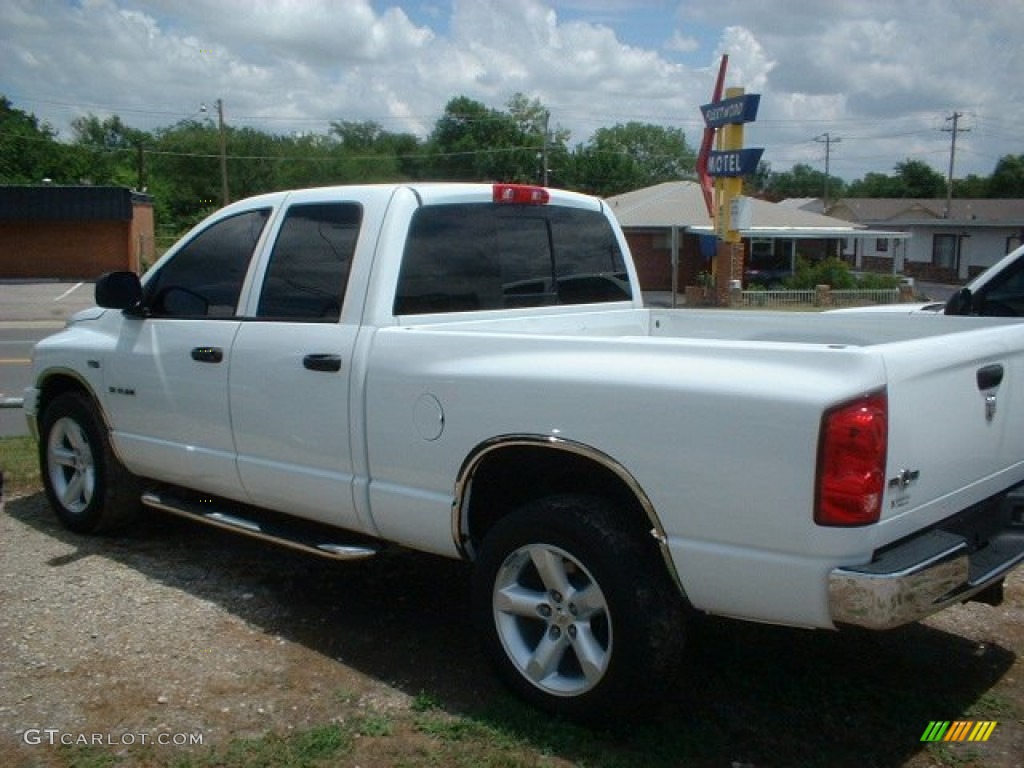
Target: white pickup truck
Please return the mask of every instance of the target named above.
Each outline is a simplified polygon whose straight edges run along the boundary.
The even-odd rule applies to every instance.
[[[358,560],[390,544],[474,561],[472,608],[502,678],[531,702],[570,716],[590,719],[637,707],[673,681],[687,610],[790,625],[893,627],[974,597],[997,603],[1004,576],[1024,559],[1024,520],[1007,493],[1024,479],[1024,324],[994,318],[872,316],[646,309],[621,229],[602,201],[573,193],[514,185],[413,184],[314,189],[265,195],[230,205],[197,226],[144,275],[112,272],[96,282],[97,308],[76,315],[65,330],[37,344],[24,406],[38,442],[46,493],[60,520],[75,532],[114,530],[148,507],[332,557]]]
[[[1024,245],[1013,250],[957,291],[946,302],[903,303],[839,309],[830,312],[843,314],[886,313],[939,315],[971,315],[993,317],[1024,317]]]

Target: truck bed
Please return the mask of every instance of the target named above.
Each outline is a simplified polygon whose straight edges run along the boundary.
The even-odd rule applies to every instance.
[[[667,338],[698,340],[772,342],[857,347],[866,347],[967,332],[999,325],[1020,325],[1013,318],[951,317],[911,316],[896,317],[886,314],[822,313],[684,309],[610,309],[599,311],[565,308],[495,313],[493,318],[464,320],[455,315],[403,318],[403,326],[428,326],[433,329],[472,330],[506,333]],[[808,316],[814,317],[814,324],[808,322]]]
[[[827,620],[823,593],[797,595],[799,585],[821,583],[832,566],[870,562],[875,551],[940,522],[1024,480],[1024,432],[1017,428],[1024,405],[1024,325],[982,318],[889,317],[621,308],[602,311],[533,311],[470,321],[434,318],[376,332],[367,407],[371,433],[393,436],[387,443],[371,439],[369,464],[381,468],[378,487],[402,495],[401,485],[423,487],[423,476],[448,477],[459,468],[445,465],[444,443],[459,460],[482,441],[512,433],[548,436],[596,448],[623,466],[650,495],[666,531],[673,556],[694,603],[734,615],[819,625]],[[817,440],[823,414],[832,407],[878,390],[886,393],[889,414],[885,493],[880,523],[860,529],[823,528],[812,523]],[[445,412],[444,436],[430,445],[410,431],[406,407],[427,394]],[[791,590],[772,590],[773,598],[753,586],[763,579],[785,579]],[[700,577],[710,569],[730,574],[728,588]],[[450,504],[450,487],[436,486],[437,505]],[[379,520],[383,529],[399,537],[401,520]],[[980,371],[1000,369],[998,379],[979,380]],[[449,413],[473,414],[468,422]],[[417,467],[408,478],[400,467]],[[391,498],[376,508],[397,506]],[[423,502],[413,495],[410,508]]]

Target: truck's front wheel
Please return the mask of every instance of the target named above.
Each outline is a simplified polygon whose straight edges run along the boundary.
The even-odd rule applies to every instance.
[[[39,453],[42,478],[47,496],[59,519],[64,526],[78,533],[95,533],[112,530],[128,523],[137,511],[139,504],[136,481],[118,461],[111,448],[105,425],[89,398],[77,392],[68,392],[55,397],[41,413]]]
[[[474,573],[474,607],[484,640],[504,680],[524,698],[560,715],[585,720],[601,720],[628,713],[634,714],[657,702],[662,687],[671,683],[683,634],[681,601],[662,572],[656,548],[624,527],[611,504],[600,498],[578,495],[559,495],[535,501],[498,523],[484,540]]]

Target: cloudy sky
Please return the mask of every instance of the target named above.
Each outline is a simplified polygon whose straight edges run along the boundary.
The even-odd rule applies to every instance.
[[[169,126],[223,100],[226,122],[282,134],[325,133],[331,120],[374,120],[388,130],[427,134],[451,97],[465,95],[498,109],[517,91],[541,100],[551,111],[552,124],[572,131],[571,146],[584,141],[599,127],[638,120],[682,128],[697,147],[703,126],[699,105],[708,103],[722,53],[729,53],[728,83],[762,95],[758,120],[746,127],[746,145],[765,147],[764,159],[777,172],[803,162],[823,171],[828,136],[831,173],[851,181],[869,172],[891,173],[895,164],[909,158],[924,161],[945,176],[949,164],[954,114],[959,114],[956,137],[956,176],[991,174],[1000,156],[1024,153],[1024,56],[1024,0],[474,0],[0,0],[0,94],[68,136],[68,124],[78,114],[119,115],[127,125],[144,129]]]

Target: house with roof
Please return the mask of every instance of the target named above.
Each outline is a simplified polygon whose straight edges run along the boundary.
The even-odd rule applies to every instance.
[[[154,260],[154,227],[153,202],[150,196],[122,187],[45,185],[41,186],[0,186],[0,279],[94,279],[106,271],[121,270],[140,271],[143,262]]]
[[[903,274],[927,280],[957,284],[965,282],[998,261],[1001,257],[1024,242],[1024,199],[952,199],[947,212],[947,199],[845,198],[830,206],[830,215],[870,229],[882,228],[907,233],[912,237],[896,240],[864,238],[844,244],[844,256],[859,268]],[[815,203],[801,202],[802,210],[813,210]]]
[[[699,284],[703,273],[710,272],[717,242],[713,222],[707,210],[700,184],[690,181],[672,181],[611,197],[606,201],[622,227],[636,263],[641,285],[645,291],[679,291],[680,287]],[[793,271],[798,257],[812,260],[841,255],[846,242],[878,239],[901,240],[911,236],[904,232],[868,229],[864,224],[748,197],[749,224],[739,227],[745,253],[744,280],[765,283],[775,282]]]

